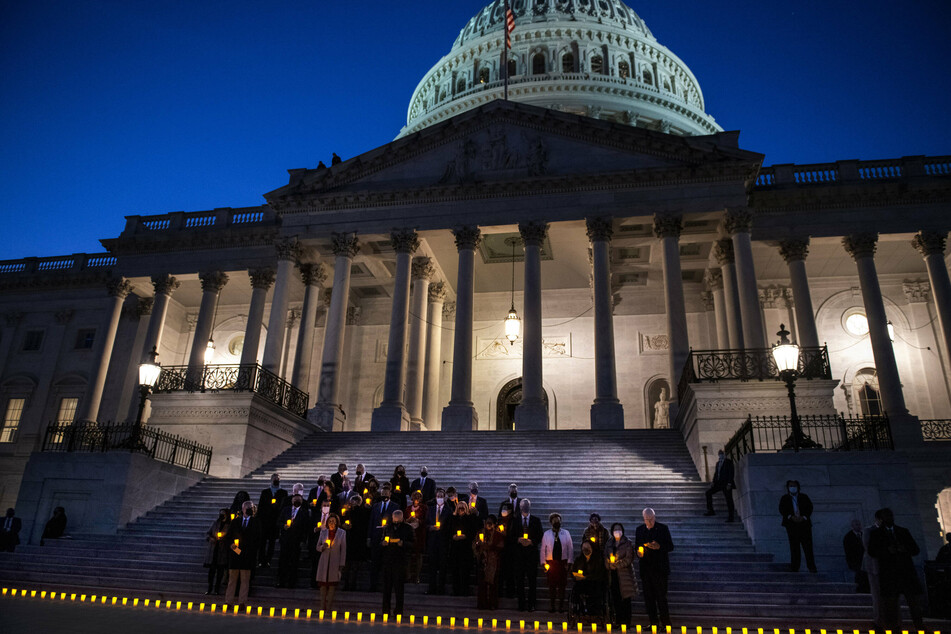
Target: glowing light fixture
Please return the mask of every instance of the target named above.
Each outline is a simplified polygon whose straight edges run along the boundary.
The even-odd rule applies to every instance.
[[[518,240],[516,237],[511,237],[505,240],[512,248],[512,256],[511,260],[512,266],[511,303],[510,310],[504,322],[504,332],[511,345],[520,337],[520,320],[514,306],[515,263],[515,246]]]

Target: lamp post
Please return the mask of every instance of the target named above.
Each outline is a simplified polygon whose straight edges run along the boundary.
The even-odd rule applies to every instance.
[[[158,355],[156,346],[152,350],[149,354],[149,360],[139,364],[140,402],[132,436],[132,448],[135,449],[140,443],[139,439],[142,427],[142,420],[146,403],[152,389],[156,383],[161,372],[161,366],[156,360]]]
[[[800,421],[797,411],[794,387],[798,374],[798,368],[800,347],[788,339],[789,332],[782,323],[777,334],[780,338],[779,342],[773,346],[771,351],[779,372],[779,376],[786,384],[790,404],[792,433],[783,445],[783,449],[791,448],[797,452],[802,448],[819,448],[818,444],[802,432]]]

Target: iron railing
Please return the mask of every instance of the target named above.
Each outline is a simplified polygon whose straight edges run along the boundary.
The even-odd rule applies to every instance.
[[[704,382],[717,382],[727,380],[749,381],[780,380],[778,367],[769,348],[741,350],[716,350],[690,351],[685,363],[678,387],[678,398],[682,403],[688,384]],[[808,379],[831,379],[832,375],[827,346],[800,348],[798,368],[798,377]]]
[[[200,368],[191,369],[187,366],[164,366],[153,391],[157,393],[165,393],[181,391],[194,392],[218,392],[222,391],[251,392],[259,395],[270,402],[301,418],[306,418],[309,397],[307,393],[293,386],[273,373],[255,364],[242,365],[207,365]]]
[[[920,421],[922,434],[925,441],[947,441],[951,440],[951,420],[947,419],[925,419]]]
[[[142,425],[137,426],[133,423],[113,424],[85,423],[51,423],[46,430],[41,451],[58,452],[105,452],[126,451],[145,454],[158,461],[205,473],[209,472],[212,453],[211,448],[166,432]]]
[[[841,415],[799,416],[802,434],[819,445],[812,450],[841,451],[865,451],[890,450],[894,448],[888,416],[849,419]],[[736,462],[745,454],[775,452],[792,448],[792,425],[789,416],[749,417],[726,445],[725,452]]]

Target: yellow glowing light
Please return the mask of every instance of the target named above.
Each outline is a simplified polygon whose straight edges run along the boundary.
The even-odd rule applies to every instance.
[[[638,547],[638,555],[641,557],[643,557],[645,553],[644,547],[643,546],[639,546],[641,547]],[[761,631],[760,634],[762,634]]]
[[[332,542],[331,541],[330,539],[327,539],[326,542],[325,541],[327,547],[330,547]]]
[[[389,536],[385,536],[384,539],[385,543],[389,543],[390,539],[390,537]]]
[[[234,541],[234,545],[237,546],[239,546],[239,540],[237,537]]]
[[[481,541],[485,541],[485,538],[484,533],[479,533],[479,540]]]
[[[386,623],[388,622],[388,614],[383,614],[383,622]]]
[[[415,511],[411,511],[411,517],[414,517],[414,519],[416,515]]]
[[[435,523],[435,526],[438,530],[440,527],[440,522],[438,519]]]
[[[334,621],[336,620],[337,615],[337,611],[332,611],[331,614],[331,620]]]
[[[218,532],[217,534],[217,538],[222,538],[224,534],[222,533],[224,532]]]
[[[528,538],[528,533],[526,532],[527,533],[523,533],[523,539],[527,540]]]
[[[235,519],[235,515],[236,514],[232,513],[230,515],[231,520],[233,521]]]
[[[362,622],[363,613],[361,612],[357,612],[357,620],[358,622]]]
[[[181,601],[177,601],[176,604],[176,610],[180,610],[181,606]]]
[[[376,618],[376,614],[377,613],[374,612],[370,613],[370,619],[371,623],[375,622]]]
[[[544,568],[546,572],[550,570],[550,566],[547,562],[545,565],[544,563]]]
[[[246,606],[246,613],[247,615],[251,615],[252,611],[252,606]]]
[[[590,541],[593,543],[597,542],[596,541],[596,537],[595,536],[591,536],[593,537],[590,537]]]
[[[462,532],[461,529],[459,530],[457,530],[457,536],[461,537],[462,536]]]
[[[272,498],[271,501],[271,503],[272,505],[276,503],[276,498]]]
[[[400,614],[396,614],[397,624],[401,624],[401,619],[402,615]]]
[[[501,532],[504,532],[504,525],[499,525],[498,529],[500,533]]]
[[[616,563],[616,556],[613,554],[611,554],[609,558],[610,559],[610,563]]]
[[[429,619],[428,615],[424,615],[423,618],[423,624],[424,626],[428,626],[428,619]]]
[[[31,598],[34,598],[36,596],[36,592],[37,591],[33,590],[31,592]]]
[[[205,604],[204,603],[200,603],[199,606],[199,611],[202,612],[204,611]]]
[[[450,617],[450,628],[454,628],[455,626],[455,617]]]
[[[402,490],[401,489],[400,485],[397,485],[395,490],[398,491]]]
[[[285,606],[283,609],[282,607],[281,617],[284,618],[285,618],[287,613],[287,609]]]
[[[309,619],[312,617],[312,611],[313,610],[309,609],[306,612],[306,618]]]
[[[384,517],[384,519],[382,519],[382,526],[386,527],[387,521]]]
[[[216,612],[217,610],[217,605],[213,603],[212,605],[211,603],[211,612]],[[146,604],[147,606],[147,601]]]
[[[257,614],[258,616],[262,616],[263,614],[263,608],[262,606],[258,606],[257,610]]]
[[[290,528],[293,520],[289,519],[286,521],[286,524],[287,528]]]
[[[188,602],[187,606],[187,610],[191,611],[193,608],[193,602]]]
[[[319,620],[323,620],[324,618],[324,610],[320,610],[318,613],[318,618]]]
[[[438,616],[436,617],[437,621],[437,627],[441,626],[442,621],[442,617],[440,616]]]
[[[318,521],[317,526],[317,528],[321,528],[322,522],[320,521]]]

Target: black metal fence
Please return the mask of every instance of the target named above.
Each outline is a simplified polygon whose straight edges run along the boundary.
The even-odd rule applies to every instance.
[[[945,419],[928,419],[924,420],[920,420],[923,438],[927,441],[947,441],[951,440],[951,420]]]
[[[888,450],[894,449],[888,416],[850,419],[840,415],[799,416],[802,434],[820,446],[806,451],[824,450],[829,451],[865,451]],[[792,425],[789,416],[749,417],[725,446],[725,452],[736,462],[745,454],[775,452],[792,448]]]
[[[688,385],[692,383],[725,381],[726,380],[749,381],[779,380],[779,372],[770,348],[739,350],[691,350],[685,363],[678,387],[678,398],[682,401]],[[832,377],[827,346],[813,348],[805,347],[800,349],[798,368],[799,377],[806,379],[831,379]]]
[[[115,424],[79,423],[72,424],[51,423],[46,430],[41,451],[58,452],[110,452],[125,451],[145,454],[156,460],[205,473],[209,472],[212,453],[211,448],[166,432],[144,426],[137,428],[133,423]]]
[[[163,366],[161,374],[152,391],[159,393],[181,391],[194,392],[218,392],[222,391],[251,392],[259,395],[300,418],[306,418],[309,397],[307,393],[293,386],[273,373],[255,364],[243,365],[209,365],[190,370],[188,366]]]

